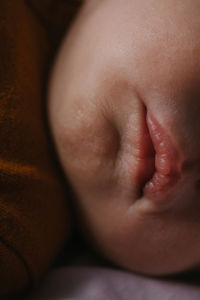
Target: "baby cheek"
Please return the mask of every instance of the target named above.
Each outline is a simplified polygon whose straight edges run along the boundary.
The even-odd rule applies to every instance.
[[[74,113],[72,119],[69,115],[68,121],[69,127],[60,128],[61,135],[59,139],[59,145],[61,160],[68,177],[76,188],[81,189],[100,189],[110,184],[115,175],[115,163],[120,146],[120,138],[117,130],[103,115],[97,106],[96,110],[89,114],[86,111],[82,113],[77,118],[77,111]]]

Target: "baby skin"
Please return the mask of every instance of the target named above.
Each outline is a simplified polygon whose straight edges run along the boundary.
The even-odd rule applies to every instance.
[[[84,231],[94,245],[107,258],[116,264],[143,274],[164,275],[176,273],[199,267],[200,263],[200,0],[85,0],[83,7],[64,40],[53,69],[49,89],[48,111],[50,124],[59,157],[66,175],[76,195],[76,205],[80,214]]]

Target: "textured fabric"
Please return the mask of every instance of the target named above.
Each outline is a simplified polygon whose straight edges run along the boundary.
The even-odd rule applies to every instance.
[[[179,281],[150,278],[137,275],[133,273],[106,268],[96,267],[65,267],[52,271],[35,294],[31,296],[28,300],[107,300],[184,300],[200,300],[200,285],[189,284],[189,283]]]
[[[48,39],[49,30],[41,22],[41,18],[51,21],[51,26],[55,28],[55,33],[60,31],[61,25],[56,23],[61,11],[57,12],[55,21],[52,15],[49,17],[48,3],[52,4],[52,0],[44,1],[0,0],[0,299],[4,299],[8,295],[15,294],[35,284],[50,265],[66,240],[69,230],[69,222],[67,204],[67,196],[61,181],[61,177],[54,160],[54,156],[48,136],[45,118],[45,108],[44,85],[47,65],[51,49],[51,45]],[[41,1],[41,12],[39,5]],[[70,3],[65,2],[66,6]],[[62,14],[61,19],[65,17]]]

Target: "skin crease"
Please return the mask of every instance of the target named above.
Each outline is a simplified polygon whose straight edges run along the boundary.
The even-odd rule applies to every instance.
[[[200,260],[200,106],[200,0],[105,0],[97,1],[89,0],[84,3],[83,8],[65,39],[53,69],[49,89],[49,120],[60,160],[77,197],[76,202],[86,234],[103,255],[120,266],[146,274],[161,275],[176,273],[199,266]],[[170,188],[159,194],[144,194],[143,187],[145,182],[151,179],[155,170],[155,155],[153,147],[150,147],[149,135],[145,119],[150,112],[162,127],[177,151],[177,157],[172,163],[176,164],[180,175],[178,181]]]

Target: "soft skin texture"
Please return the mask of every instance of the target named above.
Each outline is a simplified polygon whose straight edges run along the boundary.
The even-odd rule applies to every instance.
[[[65,39],[53,69],[49,92],[49,119],[60,159],[67,176],[76,194],[76,203],[84,225],[84,230],[94,245],[110,260],[126,268],[147,274],[159,275],[170,274],[197,267],[200,262],[200,43],[200,0],[101,0],[97,1],[87,0]],[[148,190],[145,185],[152,185],[152,176],[159,177],[156,188]],[[151,128],[148,116],[153,116],[157,125]],[[154,128],[160,128],[156,134]]]

